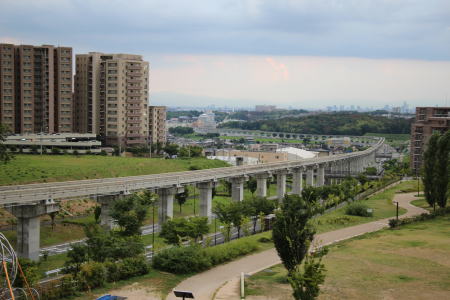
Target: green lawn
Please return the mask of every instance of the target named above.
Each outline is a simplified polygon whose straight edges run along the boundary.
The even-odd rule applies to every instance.
[[[405,225],[396,230],[387,229],[338,243],[332,246],[329,253],[323,260],[327,270],[325,282],[321,289],[320,299],[448,299],[450,294],[450,244],[448,240],[450,236],[450,216],[445,216],[428,221]],[[286,270],[280,265],[257,273],[247,281],[249,295],[264,295],[273,299],[292,299],[290,286],[286,283]],[[252,300],[253,296],[248,296],[247,300]]]
[[[179,159],[172,159],[168,160],[157,158],[134,158],[86,155],[84,156],[60,155],[16,155],[14,159],[9,163],[0,167],[0,185],[4,185],[60,181],[116,177],[184,171],[189,170],[190,166],[200,169],[223,167],[229,166],[225,162],[217,160],[210,160],[203,158]]]
[[[408,191],[410,187],[414,184],[414,181],[406,181],[392,187],[384,191],[370,197],[366,200],[362,200],[368,207],[373,209],[373,217],[368,217],[350,216],[345,214],[345,207],[336,210],[319,217],[315,221],[317,229],[319,233],[338,229],[346,227],[374,221],[380,219],[396,216],[396,207],[393,205],[392,200],[397,191]],[[407,211],[401,207],[399,210],[399,214],[403,214]]]

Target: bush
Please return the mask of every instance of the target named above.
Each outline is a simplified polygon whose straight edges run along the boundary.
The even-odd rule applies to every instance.
[[[217,265],[229,261],[238,257],[243,256],[252,252],[259,248],[257,241],[253,240],[236,240],[234,241],[217,246],[203,249],[204,256],[208,257],[210,260],[212,265]]]
[[[374,214],[373,213],[366,204],[365,204],[361,202],[353,202],[346,207],[346,214],[349,215],[355,216],[370,217]]]
[[[173,247],[162,251],[155,256],[153,260],[153,265],[156,269],[177,274],[184,274],[188,273],[199,272],[207,269],[211,266],[211,262],[209,258],[203,254],[200,246],[194,245],[196,246],[180,247]]]
[[[107,156],[107,152],[105,150],[101,150],[100,155],[103,156]]]
[[[79,275],[78,273],[78,278],[84,289],[93,289],[98,287],[102,287],[105,285],[107,277],[106,269],[104,264],[95,262],[90,262],[82,265],[81,268]]]
[[[141,255],[141,256],[126,258],[119,262],[118,265],[118,271],[120,275],[120,279],[125,279],[136,276],[147,274],[150,270],[150,266],[145,257],[145,256]]]

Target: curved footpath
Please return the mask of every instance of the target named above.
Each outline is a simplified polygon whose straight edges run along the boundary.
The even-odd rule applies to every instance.
[[[268,250],[255,254],[246,256],[240,259],[227,264],[218,266],[205,272],[195,275],[181,282],[174,290],[179,290],[192,291],[196,299],[203,300],[207,300],[214,299],[218,300],[233,299],[239,299],[239,277],[241,272],[248,274],[253,274],[277,264],[281,262],[274,247]],[[388,220],[392,218],[388,218],[341,229],[316,235],[313,245],[317,247],[331,244],[343,240],[367,233],[377,231],[388,226]],[[393,201],[398,201],[400,207],[404,208],[408,211],[399,218],[403,218],[418,215],[428,211],[410,204],[411,201],[416,199],[413,192],[404,194],[395,194]],[[167,300],[175,300],[177,299],[172,292],[167,296]]]

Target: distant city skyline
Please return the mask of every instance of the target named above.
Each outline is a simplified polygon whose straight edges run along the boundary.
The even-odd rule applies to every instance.
[[[74,53],[100,52],[139,54],[150,63],[150,101],[151,105],[186,106],[228,105],[238,107],[250,107],[261,104],[310,109],[317,109],[335,105],[383,107],[387,105],[401,106],[405,100],[411,106],[443,106],[450,103],[450,2],[444,0],[416,1],[312,1],[252,1],[145,1],[103,0],[89,1],[67,0],[3,0],[0,4],[0,42],[37,45],[50,44],[73,47]]]

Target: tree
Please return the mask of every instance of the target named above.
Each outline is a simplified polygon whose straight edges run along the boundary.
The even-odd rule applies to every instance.
[[[439,136],[438,134],[433,134],[429,140],[428,144],[423,156],[423,178],[424,192],[426,200],[431,207],[435,207],[437,195],[436,196],[435,179],[437,162],[436,159],[436,154],[438,146]]]
[[[170,156],[177,155],[179,150],[179,146],[176,144],[168,144],[162,149]]]
[[[257,188],[257,182],[255,178],[250,178],[246,183],[246,187],[249,189],[252,194],[253,197],[255,192],[256,192]]]
[[[295,299],[303,300],[310,299],[315,299],[319,295],[320,289],[320,284],[323,284],[325,277],[325,272],[326,270],[324,264],[322,264],[322,257],[328,252],[327,248],[323,248],[315,253],[307,255],[304,262],[303,271],[299,264],[287,279],[293,289],[293,295]]]
[[[117,222],[121,229],[120,233],[125,236],[140,235],[141,233],[141,227],[146,216],[147,211],[145,206],[147,203],[145,198],[136,193],[129,196],[117,199],[113,204],[112,208],[111,215]]]
[[[203,238],[203,235],[207,234],[209,231],[208,221],[207,217],[192,217],[188,219],[181,218],[169,220],[162,225],[162,228],[160,233],[160,237],[163,237],[167,243],[175,245],[181,245],[182,241],[186,239],[186,238],[190,238],[196,242],[199,238]]]
[[[245,199],[242,203],[244,210],[245,215],[253,219],[253,234],[257,233],[256,232],[256,226],[258,218],[261,214],[264,216],[272,213],[276,206],[275,201],[271,200],[264,197],[257,197],[255,198]]]
[[[5,164],[7,163],[14,157],[12,153],[8,152],[7,146],[3,143],[6,139],[6,137],[9,133],[9,131],[4,125],[0,124],[0,162],[2,162]]]
[[[443,135],[439,138],[436,151],[435,179],[436,201],[440,208],[445,208],[446,206],[448,197],[449,177],[449,171],[450,139],[450,130]]]
[[[52,212],[50,213],[49,214],[49,215],[51,219],[51,223],[52,231],[54,230],[55,224],[55,220],[57,213],[58,212]]]
[[[276,249],[286,269],[290,272],[294,270],[302,261],[307,253],[316,232],[311,222],[311,218],[318,212],[318,207],[315,202],[311,202],[304,198],[296,195],[288,195],[282,205],[280,210],[276,212],[276,219],[273,225],[273,238]]]
[[[77,274],[80,270],[82,264],[88,260],[88,248],[86,245],[76,244],[74,245],[73,245],[71,250],[68,251],[67,255],[67,259],[65,262],[65,268],[66,272],[74,274]]]
[[[319,294],[319,284],[323,283],[325,270],[321,260],[316,261],[314,256],[307,256],[315,234],[315,229],[311,222],[312,217],[317,214],[319,209],[316,201],[311,201],[314,197],[313,191],[311,190],[304,195],[309,197],[309,199],[295,195],[287,196],[281,207],[281,210],[277,211],[276,218],[273,228],[273,238],[275,246],[283,264],[288,271],[288,279],[294,291],[293,296],[297,299],[314,299]],[[305,264],[302,272],[301,263],[305,258]],[[321,257],[326,253],[322,253]]]
[[[180,209],[180,215],[182,211],[182,206],[187,200],[189,196],[189,192],[187,188],[186,187],[182,193],[180,193],[176,194],[175,197],[176,200],[179,205]]]
[[[233,225],[237,227],[238,233],[238,239],[240,236],[240,230],[243,222],[244,216],[244,211],[243,206],[241,202],[230,202],[226,203],[220,203],[215,207],[214,212],[220,221],[225,224],[226,230],[226,240],[230,240],[231,236],[231,229]]]
[[[98,224],[100,223],[100,219],[102,208],[101,210],[101,206],[96,206],[94,209],[94,213],[95,223]]]
[[[178,126],[176,127],[169,128],[169,132],[170,134],[179,135],[186,135],[193,134],[194,132],[193,128],[189,127]]]

